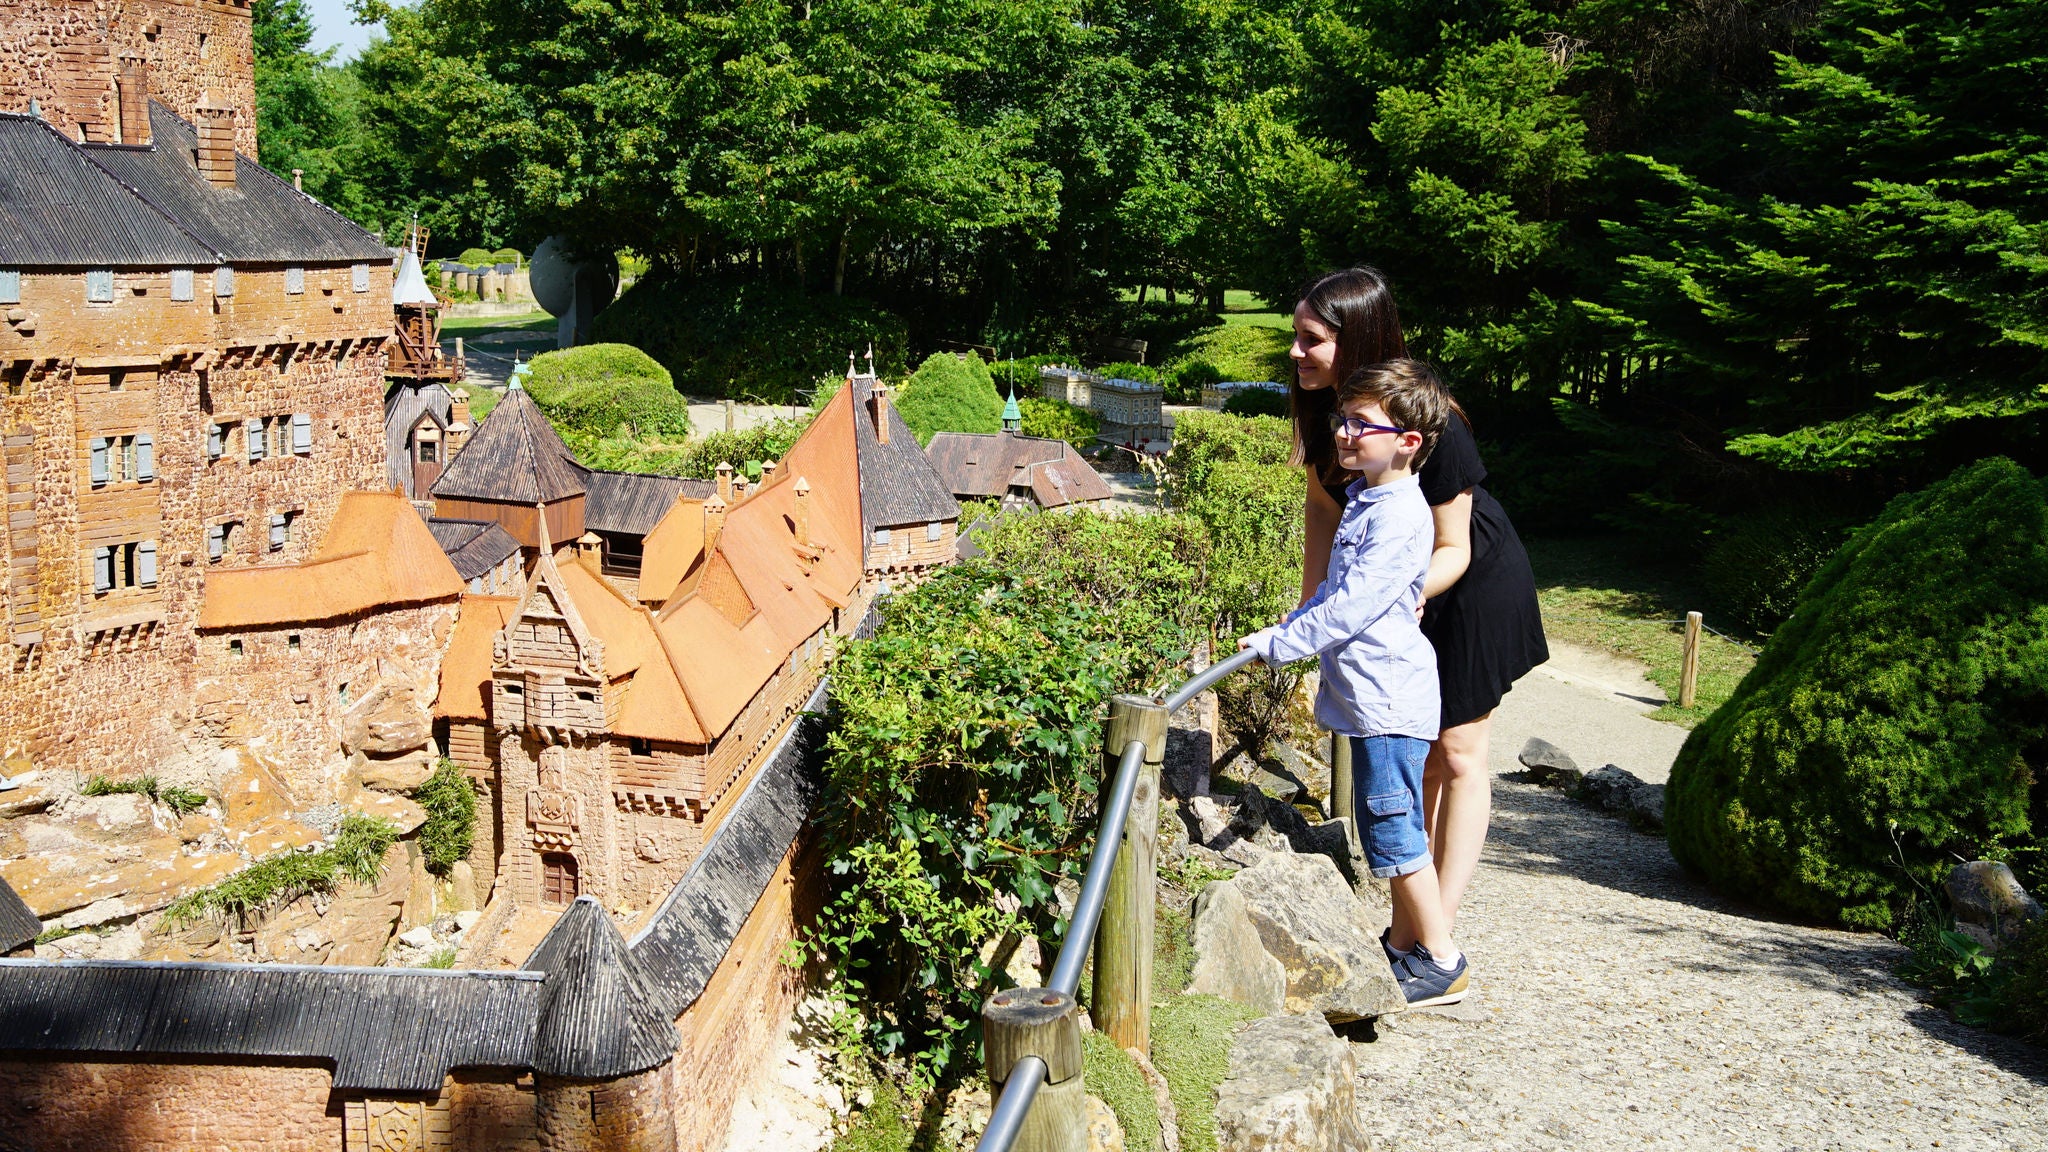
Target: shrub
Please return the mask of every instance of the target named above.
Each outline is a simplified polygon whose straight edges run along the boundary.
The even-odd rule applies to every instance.
[[[287,851],[264,859],[214,885],[187,893],[169,905],[162,914],[165,924],[176,926],[206,915],[242,917],[253,911],[292,900],[310,893],[331,891],[344,877],[365,885],[375,883],[382,871],[384,855],[397,840],[397,827],[381,818],[350,812],[328,847],[312,852]]]
[[[1973,464],[1921,492],[1895,498],[1878,519],[1855,534],[1808,585],[1798,607],[1724,706],[1692,732],[1673,767],[1667,799],[1667,831],[1675,857],[1720,887],[1802,914],[1872,928],[1889,928],[1915,888],[1933,889],[1951,858],[1996,854],[2029,831],[2029,762],[2041,763],[2048,729],[2048,509],[2040,484],[2010,460],[1995,458]]]
[[[414,799],[425,809],[426,817],[418,832],[418,840],[429,871],[443,876],[469,853],[473,843],[476,819],[476,799],[474,789],[456,764],[443,756],[436,769],[414,793]]]
[[[593,319],[593,339],[628,343],[645,350],[670,371],[679,388],[694,395],[756,399],[771,403],[789,403],[814,385],[822,371],[842,371],[847,355],[874,346],[878,373],[901,374],[906,338],[901,319],[872,303],[850,297],[810,296],[770,285],[708,278],[689,282],[671,272],[655,271],[636,281],[620,298]]]
[[[1104,703],[1113,692],[1164,685],[1186,654],[1185,607],[1200,571],[1200,532],[1174,517],[1112,519],[1083,512],[1003,520],[980,536],[988,551],[891,600],[872,638],[852,642],[834,666],[819,829],[833,890],[807,943],[834,978],[840,1033],[907,1064],[910,1083],[921,1092],[972,1047],[968,1042],[992,974],[978,956],[985,940],[1029,931],[1055,949],[1063,931],[1054,886],[1079,877],[1092,836]]]
[[[718,464],[725,462],[756,477],[763,462],[782,459],[816,414],[807,413],[799,419],[778,419],[752,428],[729,433],[721,430],[684,444],[653,444],[618,437],[572,444],[582,462],[594,468],[714,480]]]
[[[507,247],[498,250],[491,254],[492,263],[505,263],[524,264],[525,260],[523,255],[518,249]]]
[[[1182,403],[1199,403],[1204,388],[1227,379],[1221,370],[1207,360],[1195,359],[1178,362],[1165,370],[1167,396],[1169,400]]]
[[[494,254],[489,250],[478,247],[472,247],[464,250],[455,258],[456,262],[472,268],[482,267],[497,262]]]
[[[1000,431],[1004,401],[997,393],[986,365],[971,351],[963,357],[941,352],[926,359],[904,384],[897,404],[904,419],[922,445],[938,432],[992,433]]]
[[[2001,952],[1998,963],[2008,971],[2003,998],[2008,1028],[2014,1033],[2037,1043],[2048,1043],[2048,917],[2036,922]]]
[[[1129,362],[1116,362],[1103,365],[1093,371],[1107,378],[1130,380],[1150,384],[1162,384],[1161,372],[1156,368]]]
[[[1084,452],[1098,446],[1097,436],[1101,425],[1100,419],[1094,412],[1074,406],[1059,400],[1031,397],[1020,399],[1019,404],[1023,417],[1021,431],[1026,435],[1062,439]]]
[[[1195,334],[1178,346],[1163,365],[1169,374],[1187,371],[1199,362],[1215,373],[1218,380],[1241,380],[1287,382],[1293,378],[1294,370],[1288,351],[1292,338],[1290,331],[1247,325],[1224,325]]]
[[[1290,399],[1286,393],[1260,389],[1240,389],[1226,401],[1222,411],[1237,416],[1263,416],[1289,418],[1291,411]]]
[[[690,432],[686,399],[674,388],[669,372],[645,353],[628,345],[599,343],[544,353],[534,359],[525,386],[573,451],[603,439],[682,441]]]

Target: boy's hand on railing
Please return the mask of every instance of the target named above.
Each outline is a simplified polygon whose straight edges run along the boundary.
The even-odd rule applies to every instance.
[[[1255,648],[1254,640],[1273,630],[1269,628],[1245,637],[1240,638],[1237,644],[1239,650],[1249,650]],[[1264,663],[1263,657],[1253,663]]]

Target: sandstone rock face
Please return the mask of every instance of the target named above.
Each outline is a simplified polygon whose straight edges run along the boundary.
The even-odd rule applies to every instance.
[[[78,826],[104,833],[138,832],[153,825],[149,797],[133,793],[118,793],[113,795],[89,796],[78,794],[65,797],[53,807],[53,816]]]
[[[397,826],[400,835],[408,835],[425,822],[425,812],[421,806],[408,798],[383,792],[360,791],[351,796],[345,807],[351,810],[385,819]]]
[[[1287,970],[1266,948],[1239,888],[1231,881],[1218,881],[1205,888],[1194,905],[1194,946],[1197,958],[1187,992],[1214,995],[1252,1007],[1269,1016],[1283,1010],[1287,992]]]
[[[332,935],[330,948],[319,963],[364,966],[377,965],[392,933],[411,887],[410,861],[405,844],[395,844],[387,851],[378,883],[367,886],[345,882],[328,904],[321,921]]]
[[[226,812],[226,824],[238,829],[251,828],[265,821],[286,818],[297,805],[296,799],[269,767],[245,746],[223,750],[217,768],[217,778],[221,780],[220,793]]]
[[[2010,943],[2027,923],[2043,914],[2042,906],[2020,885],[2008,865],[2001,862],[1979,860],[1956,864],[1944,884],[1954,908],[1958,930],[1992,952]]]
[[[1272,1016],[1252,1021],[1232,1040],[1226,1077],[1218,1089],[1216,1117],[1219,1152],[1359,1152],[1372,1146],[1359,1126],[1354,1091],[1356,1065],[1348,1043],[1336,1037],[1321,1016]]]
[[[354,766],[363,787],[387,792],[410,793],[420,787],[432,773],[437,763],[437,758],[430,751],[422,749],[389,759],[376,759],[358,756]]]
[[[43,812],[51,805],[56,796],[40,785],[26,784],[0,793],[0,818],[11,818]]]
[[[431,717],[412,689],[405,687],[380,686],[363,697],[343,718],[342,741],[344,749],[377,757],[390,757],[426,748],[432,739]]]
[[[1266,952],[1280,963],[1286,975],[1285,1011],[1296,1013],[1317,1013],[1337,1023],[1403,1011],[1405,1003],[1376,938],[1389,921],[1382,911],[1367,908],[1326,856],[1274,853],[1213,887],[1234,886]]]

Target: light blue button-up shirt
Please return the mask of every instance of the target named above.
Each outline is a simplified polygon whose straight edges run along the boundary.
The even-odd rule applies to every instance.
[[[1434,519],[1413,475],[1374,488],[1360,478],[1347,489],[1347,501],[1335,534],[1328,574],[1313,596],[1285,622],[1247,638],[1265,661],[1276,666],[1320,654],[1320,686],[1315,711],[1320,725],[1346,736],[1401,735],[1434,741],[1440,728],[1440,696],[1434,648],[1421,632],[1416,613],[1434,543]]]

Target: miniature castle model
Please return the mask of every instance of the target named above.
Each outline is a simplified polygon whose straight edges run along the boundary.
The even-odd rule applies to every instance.
[[[1093,411],[1101,420],[1100,440],[1137,448],[1165,439],[1168,433],[1164,418],[1164,391],[1160,386],[1127,379],[1113,378],[1065,366],[1048,365],[1040,369],[1041,397],[1060,400],[1076,407]]]

